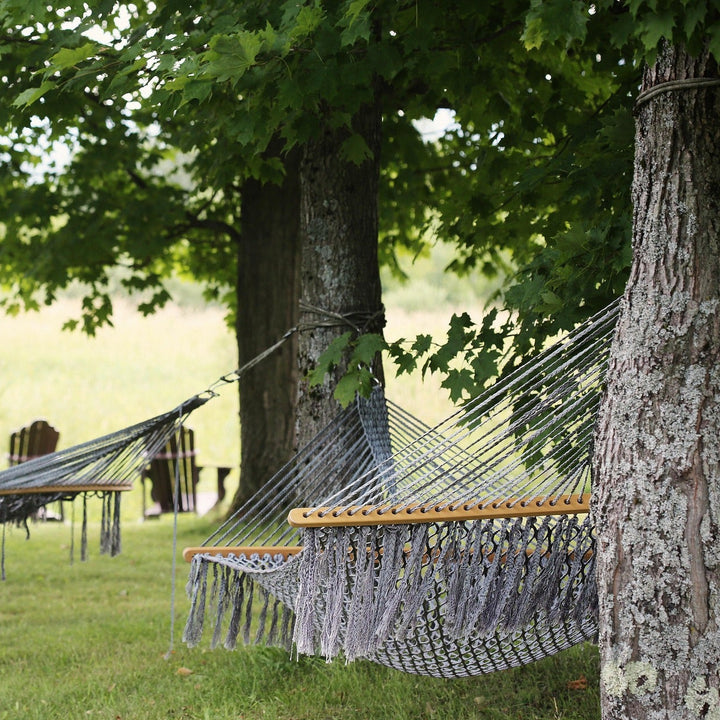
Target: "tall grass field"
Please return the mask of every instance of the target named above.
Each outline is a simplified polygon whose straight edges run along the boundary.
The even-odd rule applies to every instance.
[[[23,528],[7,527],[5,541],[6,580],[0,583],[0,720],[96,719],[111,720],[225,720],[245,718],[289,720],[454,718],[594,720],[599,717],[597,650],[583,645],[529,666],[473,679],[449,680],[415,677],[365,662],[327,664],[318,658],[294,658],[278,648],[251,647],[230,651],[185,647],[180,639],[188,605],[183,591],[188,569],[180,557],[182,546],[199,544],[211,533],[218,516],[180,516],[174,538],[173,517],[143,522],[139,487],[123,498],[123,551],[116,559],[98,555],[99,522],[90,522],[90,558],[81,563],[77,554],[78,529],[69,522],[31,524],[29,540]],[[61,331],[63,321],[77,315],[77,302],[67,299],[40,313],[0,318],[0,440],[34,419],[44,417],[60,431],[60,449],[167,411],[236,367],[235,341],[219,308],[198,305],[174,306],[143,319],[124,300],[117,303],[114,327],[100,330],[95,338]],[[238,401],[236,385],[228,385],[210,402],[193,413],[188,424],[195,429],[200,464],[237,465],[239,456]],[[434,424],[453,409],[435,378],[389,378],[387,395],[421,419]],[[442,333],[452,311],[446,297],[431,301],[429,310],[398,302],[388,310],[388,339],[424,332]]]

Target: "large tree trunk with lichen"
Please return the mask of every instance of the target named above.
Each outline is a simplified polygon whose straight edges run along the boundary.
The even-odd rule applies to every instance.
[[[380,332],[383,326],[380,283],[377,251],[378,231],[377,195],[378,191],[380,135],[380,114],[376,105],[366,105],[357,112],[353,120],[353,131],[363,138],[372,155],[359,165],[344,158],[343,145],[349,135],[349,130],[324,127],[317,136],[306,144],[301,170],[301,318],[312,327],[299,335],[299,381],[297,416],[297,443],[301,448],[339,412],[339,406],[333,397],[333,391],[346,366],[341,362],[322,385],[310,388],[304,378],[333,339],[346,332]],[[381,376],[379,360],[375,372]]]
[[[720,718],[720,425],[720,88],[674,81],[718,76],[717,65],[705,55],[693,59],[682,49],[665,45],[652,68],[647,68],[642,89],[664,88],[638,106],[634,190],[633,265],[611,358],[607,390],[599,421],[595,460],[600,625],[602,717],[606,720]]]
[[[242,188],[241,242],[238,249],[237,316],[237,336],[240,367],[271,346],[297,324],[299,281],[299,152],[292,152],[284,158],[285,176],[281,184],[249,179]],[[281,347],[242,376],[239,383],[241,448],[240,484],[231,504],[231,512],[237,509],[263,485],[291,456],[294,450],[295,414],[297,368],[296,362],[297,338],[292,335]]]

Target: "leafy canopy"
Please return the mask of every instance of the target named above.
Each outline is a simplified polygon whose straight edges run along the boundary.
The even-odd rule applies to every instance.
[[[170,298],[163,281],[172,272],[188,273],[209,283],[209,291],[231,302],[237,242],[241,242],[240,192],[247,177],[275,182],[283,173],[282,154],[264,154],[277,137],[286,150],[311,138],[321,122],[345,128],[361,104],[379,102],[385,119],[380,202],[382,260],[400,273],[398,248],[419,252],[429,237],[454,244],[457,254],[449,269],[462,275],[473,269],[509,277],[501,301],[512,314],[489,313],[477,326],[466,315],[452,319],[446,343],[436,348],[424,336],[390,343],[349,338],[358,371],[341,392],[366,384],[366,353],[383,345],[400,368],[442,372],[453,398],[471,395],[503,367],[512,366],[554,334],[588,315],[622,291],[629,263],[630,187],[632,160],[632,104],[644,58],[651,58],[661,36],[691,44],[717,43],[717,8],[704,2],[598,2],[591,6],[578,0],[487,3],[377,0],[316,0],[279,2],[204,0],[87,4],[71,0],[57,7],[45,3],[8,0],[0,12],[0,70],[6,85],[6,101],[0,109],[1,139],[0,283],[9,291],[2,302],[10,312],[48,302],[74,281],[87,288],[81,320],[88,333],[111,318],[111,283],[117,276],[128,290],[144,293],[139,309],[148,313]],[[435,142],[423,142],[412,121],[433,116],[438,108],[451,108],[456,122]],[[361,137],[350,134],[342,150],[349,162],[361,162],[370,152]],[[66,148],[67,166],[48,165],[49,149]],[[335,346],[318,366],[330,367]]]

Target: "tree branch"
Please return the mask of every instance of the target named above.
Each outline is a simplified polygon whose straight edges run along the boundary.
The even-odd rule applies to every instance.
[[[186,223],[179,224],[170,229],[178,234],[186,231],[189,229],[197,229],[206,230],[229,236],[233,242],[239,243],[241,239],[241,235],[238,230],[228,223],[221,220],[200,218],[195,214],[187,210],[185,214],[187,219]]]

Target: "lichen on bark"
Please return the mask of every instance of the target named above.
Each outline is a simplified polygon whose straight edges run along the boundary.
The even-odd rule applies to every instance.
[[[597,523],[603,718],[662,719],[710,717],[711,710],[698,700],[697,678],[704,678],[703,697],[714,698],[720,689],[720,563],[712,538],[717,538],[720,515],[720,175],[720,89],[689,87],[657,94],[638,109],[634,186],[633,264],[610,361],[608,383],[596,434],[594,511]],[[645,75],[643,90],[671,80],[717,75],[717,67],[707,54],[693,59],[681,48],[665,45]]]

